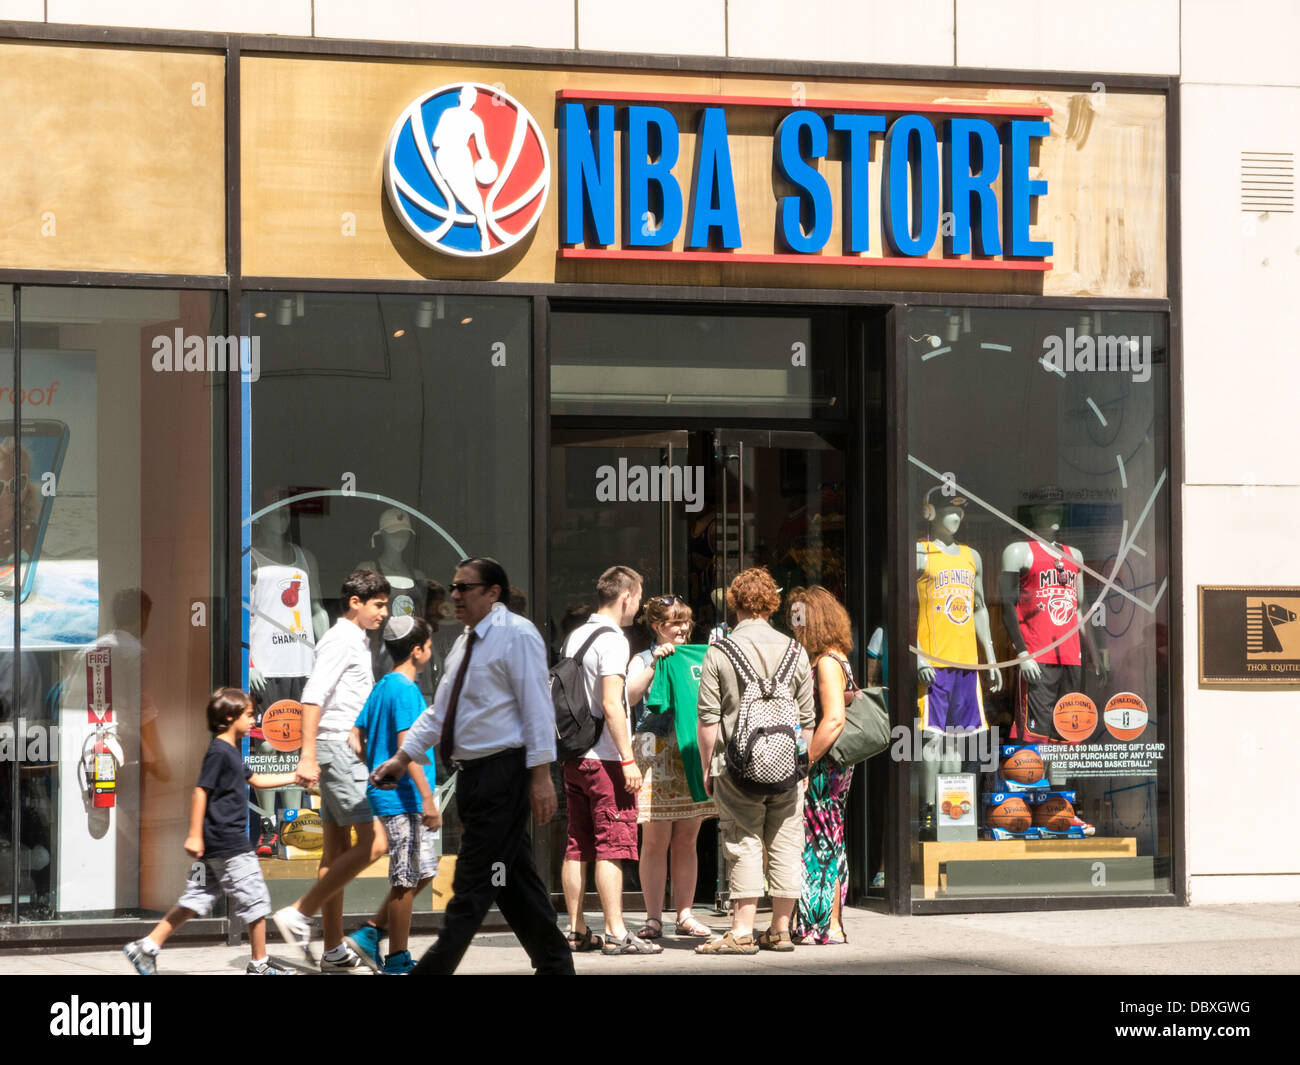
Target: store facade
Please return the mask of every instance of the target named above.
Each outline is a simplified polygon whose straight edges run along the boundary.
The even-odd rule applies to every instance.
[[[367,564],[391,577],[394,609],[431,618],[443,652],[455,635],[444,588],[459,557],[495,555],[553,650],[605,566],[623,562],[692,604],[702,640],[721,622],[716,593],[745,565],[768,565],[783,588],[822,583],[850,608],[861,676],[878,629],[897,742],[858,771],[848,823],[851,900],[898,914],[1182,902],[1180,462],[1175,78],[1108,76],[1101,92],[1080,75],[683,58],[621,66],[593,55],[124,31],[49,31],[0,39],[0,92],[25,118],[0,212],[0,352],[18,410],[8,433],[6,656],[11,755],[3,764],[0,940],[112,935],[174,902],[189,869],[180,841],[206,733],[199,708],[215,683],[251,685],[263,710],[297,692],[348,571]],[[249,832],[267,844],[267,880],[288,893],[311,859],[278,837],[310,800],[295,793],[259,796]],[[552,828],[535,843],[557,886],[560,839]],[[248,756],[293,764],[268,731]],[[706,834],[699,898],[714,897]],[[456,852],[454,803],[443,849]]]

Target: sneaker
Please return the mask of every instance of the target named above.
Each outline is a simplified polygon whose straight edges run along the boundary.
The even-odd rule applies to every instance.
[[[300,950],[310,964],[315,964],[316,960],[311,948],[312,929],[311,922],[295,907],[290,905],[274,913],[272,919],[285,943]]]
[[[343,956],[337,959],[333,959],[323,955],[319,966],[322,973],[335,973],[356,971],[366,965],[360,956],[345,943],[343,947],[344,952]]]
[[[262,817],[260,833],[255,849],[256,857],[272,857],[278,838],[275,822],[271,818]]]
[[[274,965],[268,957],[259,965],[250,960],[245,970],[245,975],[297,975],[292,970]]]
[[[125,956],[131,963],[139,975],[156,975],[156,953],[151,953],[144,948],[144,940],[138,940],[130,943],[122,948]]]
[[[1085,836],[1090,837],[1095,835],[1096,830],[1093,825],[1085,821],[1076,815],[1073,819],[1072,823],[1072,827],[1076,827],[1080,828]]]
[[[381,933],[374,925],[365,925],[354,932],[344,937],[344,943],[350,947],[373,972],[379,973],[385,970],[385,960],[379,948]]]
[[[407,975],[414,969],[415,965],[408,951],[404,950],[389,956],[384,965],[383,973],[387,975]]]

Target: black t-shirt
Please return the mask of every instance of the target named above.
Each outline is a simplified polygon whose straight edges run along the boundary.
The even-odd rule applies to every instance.
[[[204,858],[223,858],[252,851],[248,831],[248,779],[253,773],[244,763],[238,748],[215,736],[205,755],[197,784],[209,793],[203,825]]]

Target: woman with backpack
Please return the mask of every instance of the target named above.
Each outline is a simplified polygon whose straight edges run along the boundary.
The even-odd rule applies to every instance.
[[[758,566],[739,573],[727,592],[727,607],[734,611],[738,622],[727,638],[711,645],[704,659],[698,702],[698,741],[706,791],[712,795],[719,815],[719,830],[728,867],[728,885],[733,908],[732,926],[723,936],[696,947],[696,953],[714,955],[753,954],[760,950],[793,951],[789,922],[802,887],[803,826],[800,781],[800,739],[812,734],[814,723],[812,680],[806,653],[799,644],[778,632],[767,621],[780,605],[780,590],[767,570]],[[771,927],[755,937],[753,928],[758,899],[763,895],[765,871],[773,908]]]
[[[633,706],[634,729],[633,746],[645,767],[638,799],[638,821],[642,827],[639,872],[647,913],[646,923],[637,934],[643,939],[658,940],[663,932],[663,902],[671,847],[673,901],[676,912],[675,931],[678,936],[708,938],[711,930],[691,914],[698,874],[696,841],[703,820],[716,814],[711,801],[696,801],[678,737],[678,714],[693,738],[698,690],[698,660],[685,651],[674,654],[688,642],[693,626],[693,610],[680,596],[664,595],[648,599],[641,617],[652,637],[653,647],[631,657],[627,677],[627,698]],[[692,748],[688,756],[698,765],[698,753]],[[646,705],[653,691],[653,706]]]
[[[803,809],[805,840],[803,857],[804,881],[795,917],[793,938],[796,943],[841,944],[846,942],[840,910],[847,897],[848,868],[844,836],[845,807],[852,780],[853,767],[839,768],[826,756],[845,725],[845,709],[856,690],[847,657],[852,649],[851,623],[845,608],[822,586],[792,589],[787,601],[787,614],[792,633],[810,656],[817,726],[809,741],[809,774]]]

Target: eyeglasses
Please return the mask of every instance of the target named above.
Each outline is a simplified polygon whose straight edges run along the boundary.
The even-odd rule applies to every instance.
[[[449,592],[454,593],[464,593],[467,589],[477,587],[486,587],[486,582],[454,582],[448,585]]]

